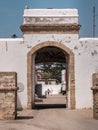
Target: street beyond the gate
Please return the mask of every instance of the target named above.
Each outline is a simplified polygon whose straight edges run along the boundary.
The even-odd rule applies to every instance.
[[[87,109],[69,110],[64,107],[64,105],[65,97],[63,96],[57,95],[55,96],[48,96],[47,99],[44,99],[43,102],[37,103],[37,106],[36,109],[28,110],[19,111],[18,114],[18,116],[16,120],[12,120],[0,121],[0,130],[89,130],[97,130],[98,128],[98,120],[93,119],[93,113],[92,109]],[[57,103],[58,104],[57,106],[53,106],[53,102]],[[51,102],[52,104],[49,108],[49,105]],[[43,106],[46,104],[47,107]],[[59,97],[59,102],[57,102],[58,100]],[[49,101],[53,100],[52,101],[52,102]],[[40,105],[39,107],[38,104]]]

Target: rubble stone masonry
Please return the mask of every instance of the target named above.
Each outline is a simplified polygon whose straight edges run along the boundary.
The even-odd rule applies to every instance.
[[[15,119],[17,115],[17,94],[16,79],[16,73],[14,72],[0,72],[0,119]]]

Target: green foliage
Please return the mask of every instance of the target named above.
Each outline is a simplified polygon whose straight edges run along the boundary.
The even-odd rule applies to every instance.
[[[65,64],[61,63],[40,63],[42,64],[38,64],[37,63],[36,68],[42,70],[43,74],[43,79],[45,79],[45,83],[48,84],[48,80],[51,79],[55,79],[58,85],[58,83],[61,83],[61,70],[64,69],[65,69]]]

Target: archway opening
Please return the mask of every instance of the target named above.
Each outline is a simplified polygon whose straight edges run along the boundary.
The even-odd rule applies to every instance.
[[[62,107],[66,107],[67,101],[68,82],[68,61],[69,57],[67,53],[60,49],[60,48],[52,46],[47,46],[42,48],[37,51],[36,50],[35,63],[36,70],[35,77],[35,92],[34,103],[36,108],[46,108],[53,107],[51,108],[57,107],[61,108]]]
[[[66,74],[67,79],[66,77],[66,104],[68,108],[75,109],[75,86],[74,69],[74,55],[72,51],[63,44],[58,44],[60,43],[48,41],[37,45],[30,50],[27,56],[27,83],[28,99],[28,104],[27,104],[29,109],[31,109],[35,107],[35,97],[36,75],[35,77],[36,73],[35,70],[37,65],[43,63],[43,64],[45,63],[49,65],[51,62],[51,65],[52,67],[57,65],[57,63],[66,65],[65,66]]]

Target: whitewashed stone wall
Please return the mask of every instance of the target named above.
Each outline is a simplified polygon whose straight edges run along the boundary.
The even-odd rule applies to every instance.
[[[77,9],[40,9],[42,10],[38,9],[25,9],[24,12],[24,16],[23,14],[24,20],[23,24],[33,24],[37,23],[35,24],[42,23],[42,24],[45,23],[43,24],[48,23],[78,23],[78,13]]]
[[[86,38],[82,38],[78,40],[78,36],[76,35],[66,35],[62,34],[62,35],[57,34],[53,35],[48,34],[44,35],[43,34],[37,35],[33,34],[35,35],[25,35],[25,41],[22,40],[24,39],[0,39],[0,61],[1,59],[0,66],[0,71],[8,72],[12,71],[17,72],[17,77],[18,83],[21,85],[19,86],[20,88],[22,83],[22,90],[18,92],[18,107],[26,107],[27,105],[27,52],[34,46],[41,43],[42,42],[47,41],[47,39],[50,41],[56,41],[66,45],[67,47],[71,48],[75,55],[75,74],[76,94],[76,108],[92,107],[92,92],[90,88],[91,88],[92,84],[92,74],[96,72],[98,72],[98,39]]]
[[[22,84],[23,86],[23,91],[19,92],[18,95],[18,107],[26,107],[27,105],[27,87],[26,89],[27,85],[27,70],[26,63],[27,65],[26,61],[28,48],[24,45],[23,40],[24,39],[0,39],[0,62],[1,60],[0,65],[0,71],[3,72],[17,72],[17,82]]]
[[[42,87],[42,94],[45,95],[45,93],[48,89],[53,91],[52,92],[53,95],[58,94],[61,92],[61,84],[57,85],[47,85],[43,84]]]
[[[76,104],[77,108],[92,107],[93,107],[93,98],[91,89],[92,85],[92,74],[98,72],[98,37],[97,39],[95,38],[96,39],[88,38],[81,38],[79,41],[80,43],[74,47],[75,57],[75,71],[76,87]]]
[[[76,103],[76,108],[85,108],[92,107],[92,92],[90,88],[91,88],[92,84],[92,74],[96,72],[98,72],[98,38],[79,38],[78,34],[24,34],[23,38],[7,39],[0,39],[0,71],[3,72],[8,72],[12,71],[17,72],[17,77],[18,87],[20,88],[18,92],[18,108],[24,107],[23,108],[27,107],[27,54],[30,50],[33,47],[43,42],[50,41],[58,42],[59,44],[63,44],[74,52],[75,56],[75,83],[76,91],[75,89]],[[74,19],[77,24],[78,21],[77,17],[78,19],[77,11],[76,11],[74,12],[73,13]],[[26,12],[26,15],[24,15],[24,23],[26,22],[25,20],[26,16],[32,16],[32,11],[30,12]],[[68,16],[68,15],[72,17],[72,12],[72,11],[68,13],[68,10],[65,15]],[[60,16],[62,14],[62,10],[61,12]]]

